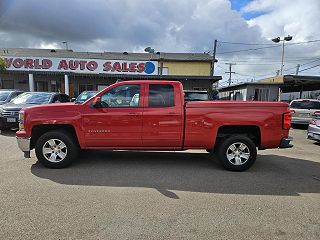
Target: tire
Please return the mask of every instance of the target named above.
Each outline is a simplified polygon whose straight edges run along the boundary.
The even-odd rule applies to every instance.
[[[217,150],[218,158],[224,167],[225,169],[238,172],[247,170],[253,165],[256,160],[257,154],[257,150],[255,145],[251,139],[247,137],[243,136],[232,136],[220,142]]]
[[[35,152],[38,159],[40,163],[49,168],[64,168],[68,166],[76,159],[78,155],[79,149],[78,145],[74,143],[74,138],[64,131],[51,131],[42,135],[37,141],[35,147]]]

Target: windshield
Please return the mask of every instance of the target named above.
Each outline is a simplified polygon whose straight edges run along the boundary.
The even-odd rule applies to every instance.
[[[301,101],[293,101],[290,105],[291,108],[300,109],[320,109],[320,102],[315,101],[303,100]]]
[[[10,94],[10,92],[8,91],[0,91],[0,101],[6,101],[6,100]]]
[[[208,94],[206,92],[202,93],[195,93],[189,92],[185,92],[185,97],[184,97],[186,101],[203,101],[208,100]]]
[[[75,102],[76,103],[82,103],[84,102],[95,95],[96,95],[97,92],[93,91],[94,92],[82,92],[77,98]]]
[[[11,103],[16,104],[38,104],[49,103],[50,99],[52,95],[51,93],[41,93],[34,92],[30,93],[24,93],[15,98],[11,101]]]

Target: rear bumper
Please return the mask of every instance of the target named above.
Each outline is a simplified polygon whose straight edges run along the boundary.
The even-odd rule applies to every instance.
[[[292,148],[293,146],[290,142],[294,139],[291,137],[285,137],[283,138],[282,139],[280,143],[279,148]]]
[[[308,125],[310,121],[312,118],[304,118],[292,117],[291,123],[294,124]]]

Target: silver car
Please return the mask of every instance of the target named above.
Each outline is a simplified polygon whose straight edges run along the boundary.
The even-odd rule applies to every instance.
[[[308,125],[311,120],[315,117],[315,113],[320,112],[320,100],[310,99],[299,99],[291,101],[290,105],[290,109],[292,114],[292,124],[299,124]]]
[[[313,140],[318,141],[320,142],[320,113],[316,115],[316,117],[309,122],[308,131],[307,136],[308,134],[308,138]]]

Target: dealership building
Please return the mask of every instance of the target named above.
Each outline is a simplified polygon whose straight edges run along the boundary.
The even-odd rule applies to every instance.
[[[6,48],[0,50],[0,57],[4,59],[6,63],[7,70],[0,73],[0,88],[5,89],[18,89],[26,91],[45,91],[64,92],[73,97],[86,90],[100,90],[118,81],[135,80],[156,80],[156,79],[180,81],[186,90],[206,90],[216,86],[221,76],[212,76],[212,69],[213,59],[211,55],[203,53],[169,53],[159,52],[155,53],[101,52],[76,52],[71,50],[53,49]]]

